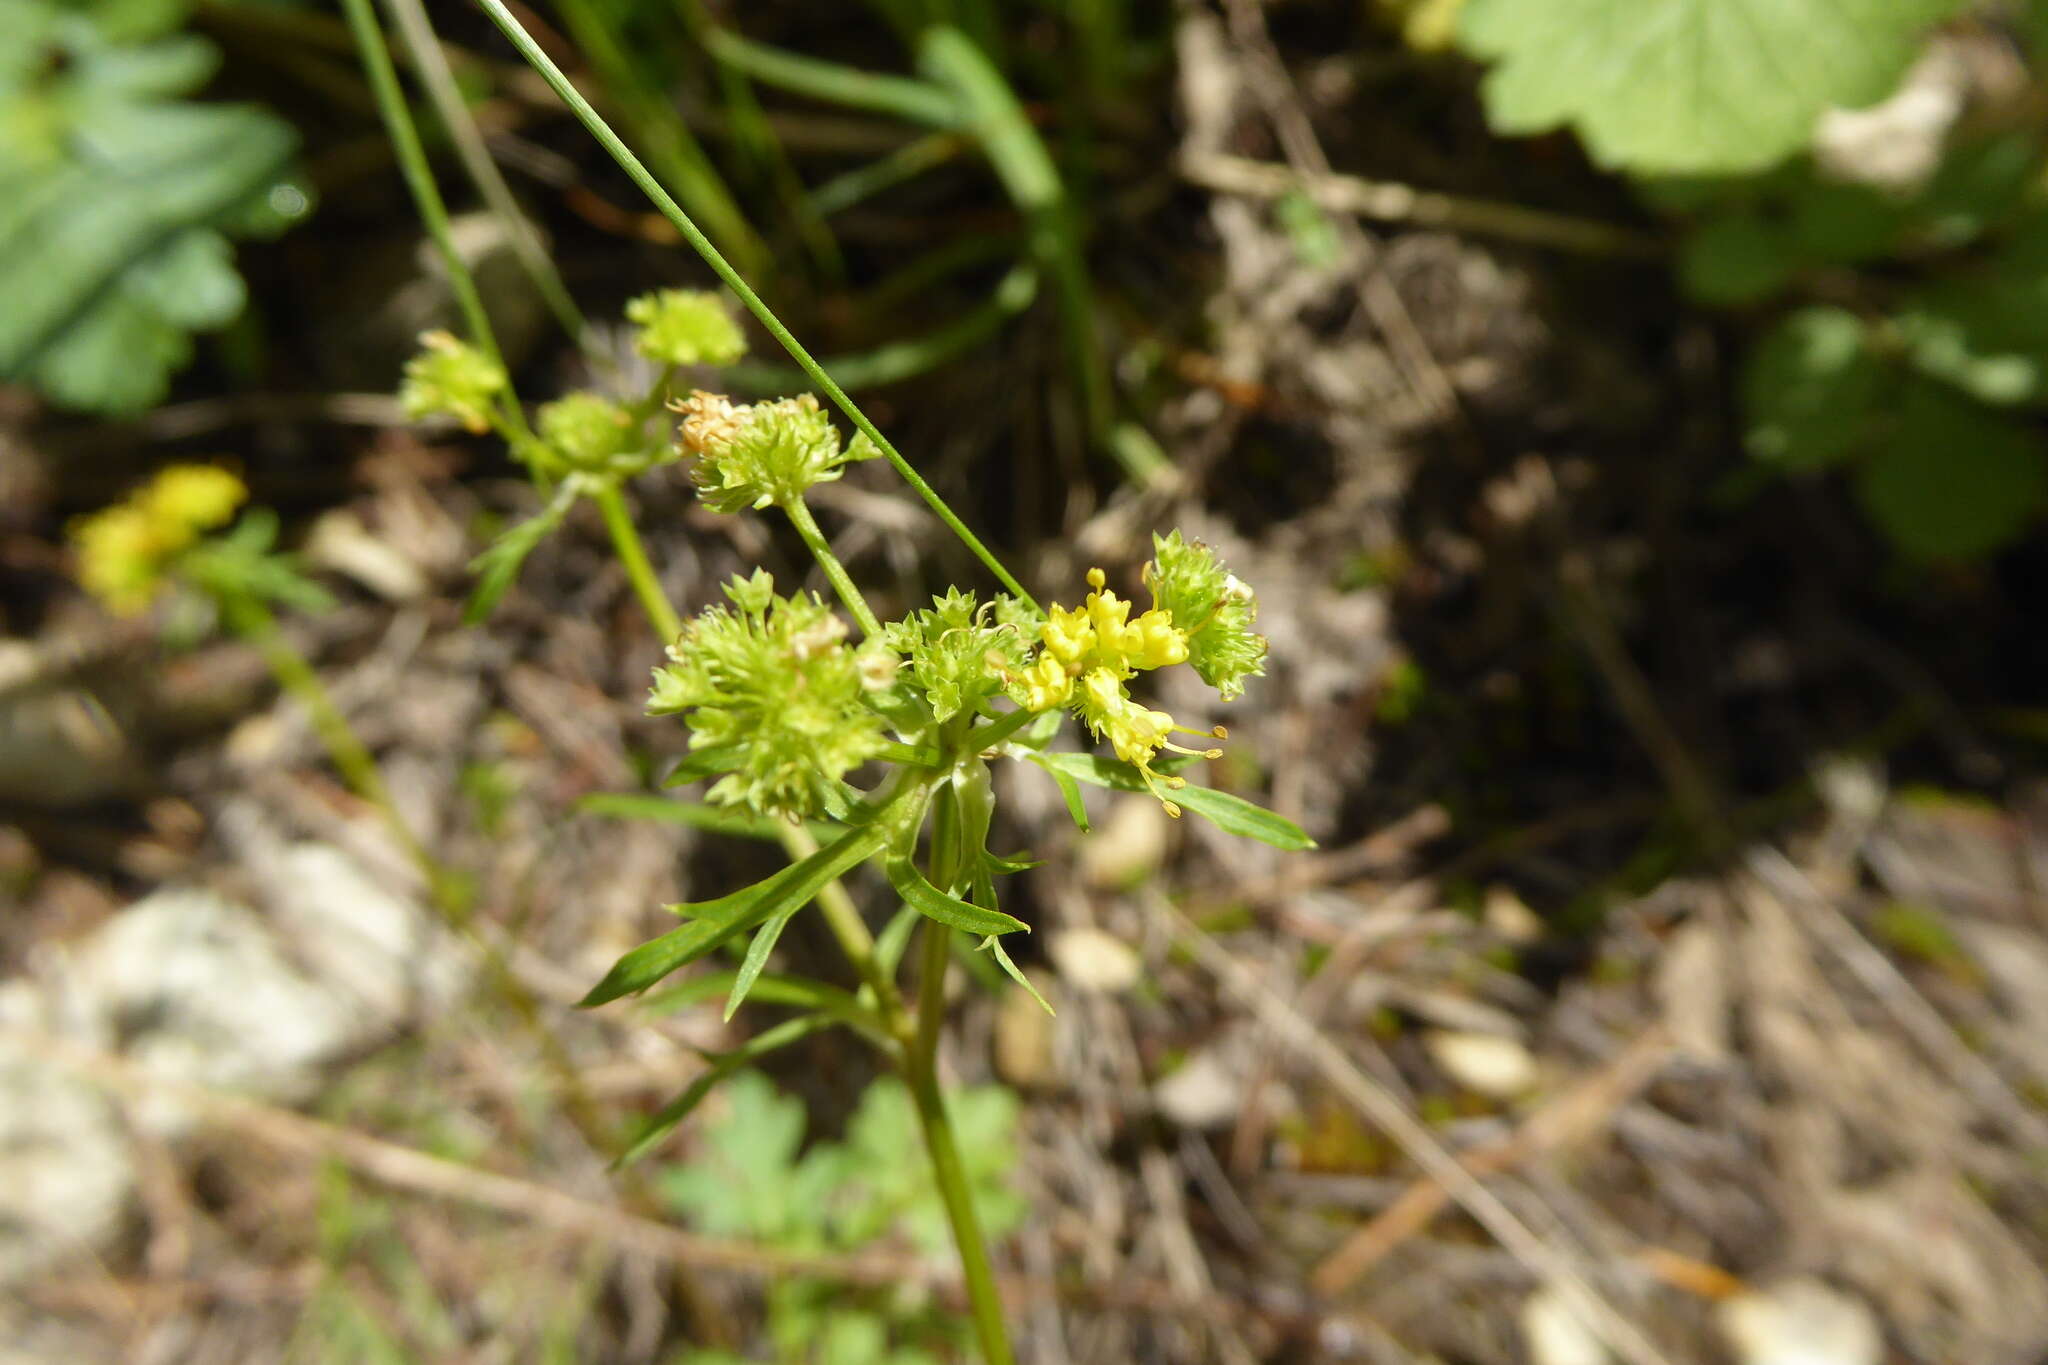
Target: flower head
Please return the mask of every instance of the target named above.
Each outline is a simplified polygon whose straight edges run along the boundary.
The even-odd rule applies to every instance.
[[[813,485],[838,479],[846,463],[874,457],[879,452],[864,435],[857,435],[847,447],[812,394],[762,403],[735,405],[725,396],[698,391],[673,406],[682,416],[680,447],[698,459],[691,475],[705,504],[720,512],[793,505]]]
[[[80,584],[119,615],[138,615],[148,608],[176,557],[196,543],[202,535],[229,522],[248,494],[241,480],[230,471],[210,466],[170,466],[125,501],[74,522],[69,533],[78,551]]]
[[[509,384],[504,368],[476,348],[443,330],[423,333],[420,340],[423,349],[406,363],[400,397],[405,413],[414,420],[431,416],[451,416],[470,432],[480,434],[488,430],[494,400]]]
[[[980,604],[974,594],[955,589],[933,599],[932,609],[918,611],[886,627],[883,638],[888,647],[905,658],[904,672],[924,697],[934,720],[942,724],[959,714],[976,714],[985,700],[1003,691],[1003,674],[1025,669],[1029,640],[1013,621],[1004,620],[1004,607],[1015,602],[1006,596]]]
[[[693,752],[725,750],[732,765],[707,793],[712,800],[799,819],[833,804],[843,775],[879,752],[885,738],[883,720],[864,703],[864,693],[882,663],[871,650],[857,652],[846,644],[847,626],[814,595],[777,596],[771,575],[759,570],[748,579],[734,578],[724,590],[733,605],[710,607],[686,624],[682,637],[668,651],[670,662],[656,669],[647,710],[656,715],[686,712]]]
[[[746,344],[738,326],[715,292],[668,289],[635,298],[626,306],[625,317],[637,328],[633,345],[643,355],[663,365],[730,365],[745,354]]]
[[[1079,608],[1051,606],[1039,630],[1039,653],[1019,668],[991,661],[1012,699],[1029,712],[1067,706],[1100,739],[1108,740],[1118,758],[1133,765],[1170,814],[1179,815],[1179,807],[1164,794],[1183,780],[1158,774],[1150,765],[1161,749],[1207,757],[1220,757],[1220,749],[1187,749],[1171,740],[1173,733],[1200,734],[1176,724],[1168,713],[1147,709],[1131,699],[1126,682],[1136,674],[1189,660],[1189,641],[1169,611],[1157,606],[1131,619],[1132,604],[1106,588],[1106,575],[1098,567],[1087,574],[1091,590]],[[1207,737],[1222,738],[1220,727]]]
[[[537,414],[538,432],[544,443],[573,468],[596,472],[604,471],[641,453],[645,443],[641,424],[625,406],[590,391],[577,391],[541,406]]]
[[[1262,675],[1268,641],[1251,629],[1257,613],[1256,594],[1222,566],[1206,544],[1185,541],[1177,529],[1165,537],[1154,535],[1155,557],[1144,569],[1144,580],[1152,592],[1156,608],[1169,614],[1176,626],[1186,633],[1187,658],[1201,678],[1228,701],[1242,694],[1245,678]]]

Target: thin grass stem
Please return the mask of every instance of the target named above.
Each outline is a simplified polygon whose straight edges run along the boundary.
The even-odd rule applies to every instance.
[[[789,331],[560,70],[501,0],[479,0],[486,13],[679,232],[815,383],[877,447],[946,527],[953,532],[1011,594],[1036,610],[1038,604]]]

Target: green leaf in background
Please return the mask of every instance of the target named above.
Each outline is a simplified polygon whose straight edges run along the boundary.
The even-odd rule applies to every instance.
[[[475,625],[487,619],[516,579],[523,561],[564,519],[581,491],[574,482],[565,481],[541,512],[508,528],[469,564],[470,571],[478,575],[478,583],[464,609],[464,624]]]
[[[1869,436],[1873,413],[1885,396],[1887,377],[1882,364],[1871,354],[1864,321],[1843,309],[1814,306],[1789,315],[1749,354],[1743,384],[1747,426],[1746,441],[1752,456],[1785,470],[1812,470],[1831,465],[1861,451]]]
[[[1681,247],[1678,264],[1681,283],[1690,296],[1709,305],[1736,306],[1762,301],[1784,289],[1802,263],[1799,245],[1789,229],[1754,212],[1739,212],[1708,219],[1686,237]]]
[[[189,35],[163,36],[182,22],[184,6],[162,0],[119,0],[90,4],[0,0],[0,208],[0,380],[30,382],[60,405],[111,413],[135,412],[158,401],[191,353],[189,332],[223,326],[241,312],[246,296],[223,231],[246,232],[303,215],[308,198],[285,177],[297,140],[290,126],[259,109],[182,101],[210,76],[217,60],[210,44]]]
[[[2037,404],[2048,398],[2048,218],[2030,224],[1975,273],[1934,283],[1909,299],[1897,322],[1914,363],[1925,371],[1992,405]]]
[[[1173,800],[1189,811],[1202,815],[1229,833],[1252,838],[1289,852],[1316,848],[1315,841],[1290,820],[1231,794],[1190,783],[1171,792]],[[1031,759],[1053,775],[1122,791],[1146,792],[1150,791],[1137,770],[1127,763],[1088,754],[1068,752],[1030,754]]]
[[[673,1131],[718,1085],[761,1056],[788,1045],[834,1022],[827,1016],[812,1015],[789,1020],[768,1029],[734,1050],[714,1057],[706,1071],[695,1078],[679,1097],[640,1124],[612,1165],[617,1169],[637,1161]],[[780,1147],[767,1152],[750,1154],[749,1160],[756,1164],[786,1164],[787,1155],[777,1156]],[[799,1116],[798,1133],[802,1130]]]
[[[1932,25],[1960,9],[1962,0],[1467,0],[1460,19],[1459,41],[1471,54],[1494,63],[1482,92],[1495,131],[1529,135],[1568,125],[1575,128],[1594,160],[1607,167],[1651,174],[1733,174],[1765,169],[1801,148],[1828,107],[1866,107],[1891,93]]]
[[[1877,451],[1858,471],[1858,493],[1870,517],[1906,554],[1923,559],[1960,559],[1983,555],[2015,540],[2038,517],[2048,490],[2048,448],[2038,434],[1938,384],[1919,380],[1906,389],[1897,419]]]

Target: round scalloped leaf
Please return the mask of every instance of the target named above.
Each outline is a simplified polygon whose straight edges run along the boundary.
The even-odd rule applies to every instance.
[[[1460,23],[1460,41],[1472,54],[1495,63],[1482,92],[1496,131],[1522,135],[1572,125],[1597,163],[1650,174],[1735,174],[1764,169],[1801,148],[1828,107],[1862,107],[1888,96],[1914,56],[1928,28],[1961,8],[1961,0],[1466,0]]]
[[[2033,432],[1946,388],[1922,381],[1907,390],[1897,422],[1880,449],[1858,471],[1857,490],[1870,517],[1904,553],[1922,560],[1965,559],[1985,555],[2017,539],[2038,516],[2048,491],[2048,446]]]
[[[1887,386],[1885,367],[1870,353],[1865,324],[1851,312],[1816,306],[1787,316],[1750,354],[1743,380],[1747,447],[1756,458],[1786,470],[1810,470],[1833,464],[1865,447],[1873,413]]]

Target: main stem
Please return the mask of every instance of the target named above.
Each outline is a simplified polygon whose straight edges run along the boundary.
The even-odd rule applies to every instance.
[[[953,1125],[944,1104],[936,1069],[937,1037],[944,1004],[944,977],[949,958],[950,930],[935,923],[927,924],[917,1018],[910,1018],[901,994],[876,957],[873,937],[844,887],[836,879],[822,888],[817,901],[832,934],[864,983],[873,991],[886,1028],[897,1043],[897,1054],[911,1092],[934,1176],[958,1249],[974,1327],[986,1365],[1015,1365],[1002,1305]],[[661,589],[617,488],[607,488],[596,496],[615,547],[649,618],[672,639],[681,633],[681,620]],[[818,844],[802,825],[787,825],[777,833],[793,862],[817,852]],[[849,602],[870,634],[880,634],[857,591]]]

